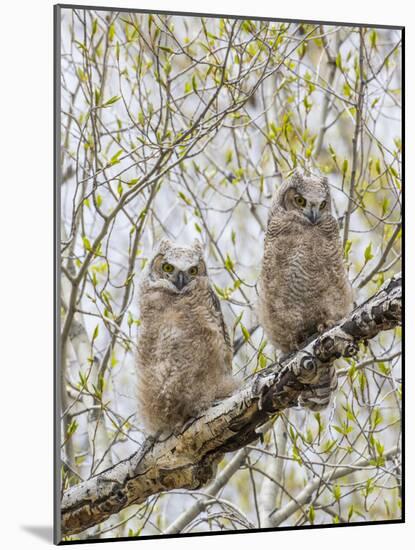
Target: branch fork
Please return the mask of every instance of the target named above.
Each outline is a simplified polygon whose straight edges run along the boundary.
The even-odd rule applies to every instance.
[[[310,383],[317,369],[329,367],[339,357],[350,357],[357,353],[359,343],[369,340],[382,331],[392,329],[401,324],[402,292],[401,277],[399,273],[384,284],[375,295],[354,310],[351,315],[329,330],[311,341],[301,350],[281,364],[272,365],[259,373],[231,397],[213,406],[184,428],[182,432],[146,445],[128,458],[87,480],[70,488],[63,496],[61,508],[62,518],[61,528],[63,536],[79,533],[107,519],[113,514],[133,504],[139,504],[154,494],[175,489],[199,489],[215,476],[217,465],[224,453],[240,449],[260,438],[260,427],[273,415],[297,404],[299,395]]]

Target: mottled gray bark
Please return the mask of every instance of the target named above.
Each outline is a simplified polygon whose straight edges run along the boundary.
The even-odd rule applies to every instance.
[[[259,437],[257,429],[268,420],[269,416],[297,404],[298,396],[314,378],[316,369],[325,368],[339,357],[348,357],[356,354],[359,342],[373,338],[381,331],[392,329],[401,324],[401,276],[397,275],[384,284],[374,296],[358,307],[344,320],[333,328],[312,340],[301,350],[280,365],[273,365],[260,372],[233,396],[212,407],[184,428],[182,433],[174,435],[150,445],[103,472],[73,487],[64,494],[62,501],[62,535],[75,534],[97,524],[130,505],[145,501],[151,495],[175,489],[199,489],[214,477],[217,464],[224,453],[242,448]]]

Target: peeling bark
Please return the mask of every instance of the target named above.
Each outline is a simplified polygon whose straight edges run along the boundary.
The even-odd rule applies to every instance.
[[[64,494],[61,507],[62,519],[61,528],[63,536],[79,533],[97,524],[130,505],[141,503],[154,494],[175,489],[199,489],[214,477],[217,465],[224,453],[237,450],[259,438],[258,428],[267,421],[270,416],[297,404],[299,394],[311,384],[317,369],[326,368],[340,357],[351,357],[357,353],[359,342],[369,340],[382,331],[392,329],[401,324],[401,274],[387,281],[375,295],[358,307],[345,319],[333,328],[311,340],[304,348],[286,359],[283,365],[275,364],[265,369],[252,378],[233,396],[212,407],[190,424],[183,427],[183,432],[154,443],[147,442],[142,449],[110,468],[70,489]]]

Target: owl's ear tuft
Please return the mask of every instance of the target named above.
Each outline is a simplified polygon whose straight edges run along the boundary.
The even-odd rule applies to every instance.
[[[292,183],[299,183],[304,181],[304,174],[297,166],[292,173],[292,174],[290,179]]]
[[[328,191],[330,190],[328,178],[327,176],[321,176],[321,182],[323,185],[327,190]]]
[[[163,254],[165,253],[174,246],[171,240],[167,238],[162,238],[159,242],[154,248],[155,252],[158,253]]]
[[[205,251],[205,248],[202,242],[198,239],[194,239],[192,246],[192,248],[198,252],[201,256],[203,256]]]

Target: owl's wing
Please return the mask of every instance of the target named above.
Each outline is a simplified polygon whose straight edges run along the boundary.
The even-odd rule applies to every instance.
[[[215,312],[220,325],[226,347],[228,348],[231,354],[233,354],[233,348],[227,328],[225,324],[220,302],[220,301],[214,290],[210,287],[209,289],[210,295]]]

